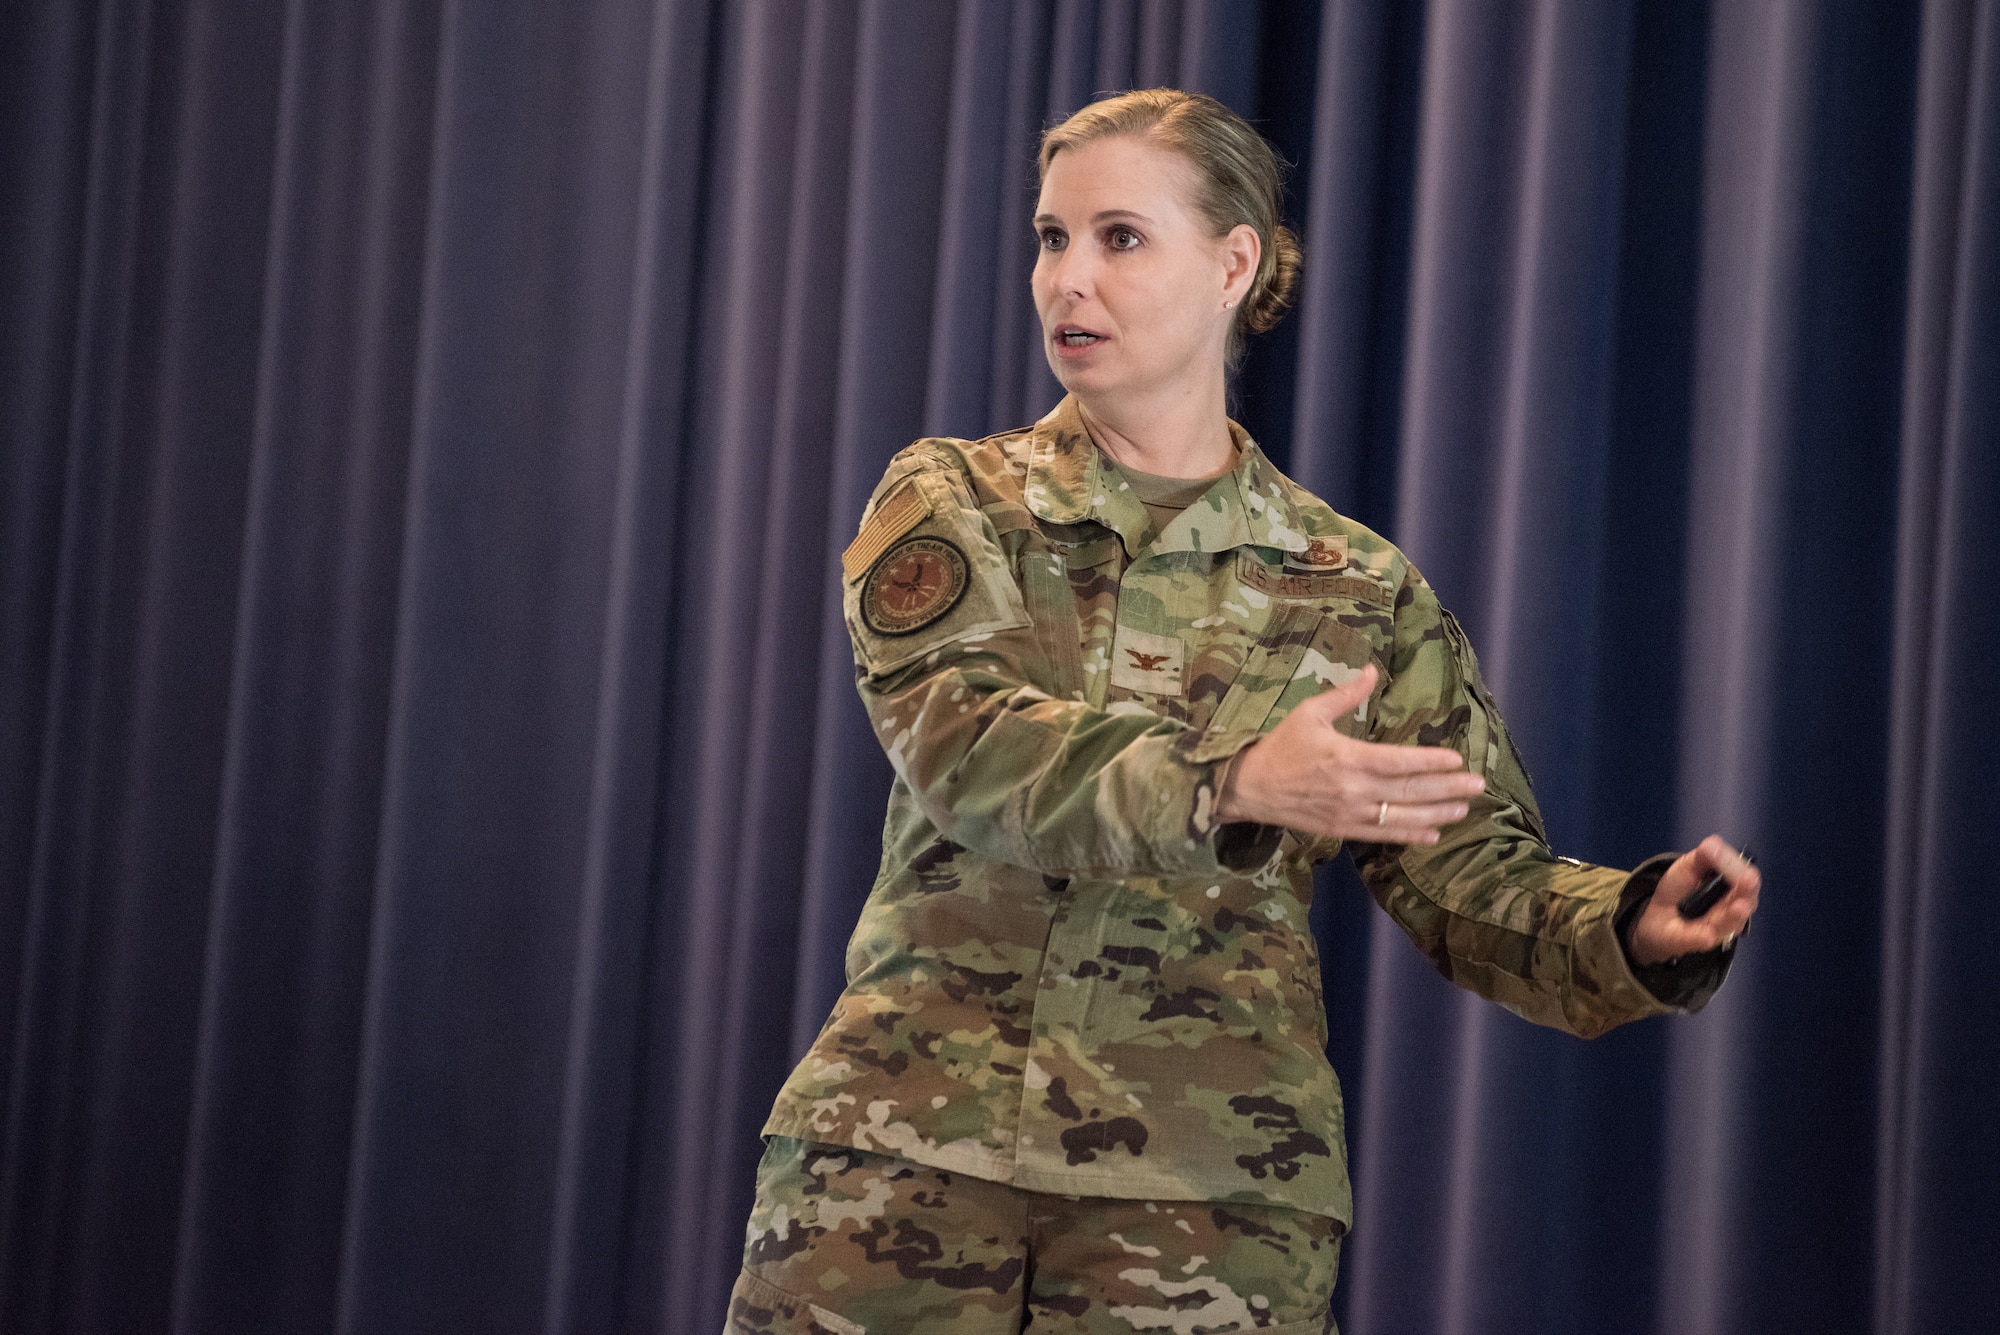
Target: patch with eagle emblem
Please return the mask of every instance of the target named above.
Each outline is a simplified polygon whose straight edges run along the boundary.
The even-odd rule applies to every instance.
[[[942,538],[921,536],[909,538],[890,549],[870,570],[860,590],[860,613],[869,629],[882,636],[905,636],[936,622],[955,607],[969,586],[967,559],[956,545]]]
[[[1183,644],[1177,636],[1161,635],[1136,631],[1121,625],[1117,628],[1112,656],[1111,681],[1113,686],[1148,694],[1178,696],[1182,694]]]

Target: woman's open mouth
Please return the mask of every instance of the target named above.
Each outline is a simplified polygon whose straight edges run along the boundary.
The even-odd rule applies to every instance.
[[[1077,326],[1065,324],[1057,327],[1053,336],[1056,347],[1061,350],[1082,350],[1095,345],[1105,340],[1105,336]]]

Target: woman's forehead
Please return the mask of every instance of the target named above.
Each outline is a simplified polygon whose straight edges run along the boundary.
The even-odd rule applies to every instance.
[[[1193,167],[1179,153],[1128,134],[1100,139],[1075,148],[1065,148],[1054,156],[1043,179],[1036,212],[1074,224],[1114,213],[1130,213],[1157,224],[1185,214]]]

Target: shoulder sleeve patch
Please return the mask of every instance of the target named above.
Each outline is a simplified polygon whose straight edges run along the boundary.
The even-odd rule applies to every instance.
[[[906,539],[890,551],[868,574],[860,596],[860,611],[867,626],[880,636],[905,636],[938,621],[955,607],[968,588],[969,572],[966,558],[957,546],[944,538],[922,536]]]
[[[842,556],[843,577],[850,583],[864,575],[890,547],[930,513],[930,504],[912,480],[905,480],[898,488],[876,506]]]

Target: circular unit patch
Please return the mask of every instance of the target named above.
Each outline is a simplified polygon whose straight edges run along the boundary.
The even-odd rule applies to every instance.
[[[968,567],[962,552],[949,541],[932,537],[914,537],[901,542],[884,555],[870,571],[861,590],[860,609],[868,628],[886,637],[910,634],[940,619],[956,605],[968,587]]]

